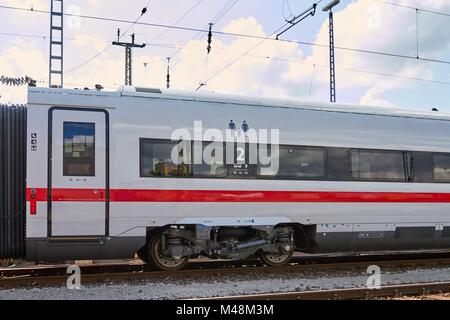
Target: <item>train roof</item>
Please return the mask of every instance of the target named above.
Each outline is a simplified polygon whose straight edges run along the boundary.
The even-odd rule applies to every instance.
[[[435,111],[421,111],[405,109],[393,107],[369,106],[327,103],[292,99],[259,97],[238,95],[223,94],[212,92],[196,92],[176,90],[164,90],[152,88],[134,87],[127,86],[121,87],[116,91],[83,90],[75,89],[44,88],[36,87],[29,87],[28,94],[28,104],[52,104],[57,102],[58,104],[77,105],[77,100],[88,98],[116,98],[129,97],[172,100],[206,102],[219,104],[256,106],[260,107],[285,108],[333,112],[352,113],[387,116],[443,120],[450,120],[450,113]]]

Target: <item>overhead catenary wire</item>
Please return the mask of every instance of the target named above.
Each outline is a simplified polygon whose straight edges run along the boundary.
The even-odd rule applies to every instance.
[[[404,76],[396,74],[378,72],[353,68],[336,67],[336,69],[353,72],[370,74],[384,77],[388,77],[408,80],[425,82],[444,85],[450,85],[450,82],[441,80]],[[159,43],[154,43],[152,44],[148,43],[147,45],[160,48],[197,51],[203,51],[205,47],[193,47],[179,44]],[[250,53],[249,56],[256,58],[267,59],[284,62],[296,63],[308,65],[311,65],[301,60],[272,56]],[[228,52],[245,53],[242,50],[228,49],[217,47],[215,49],[217,53],[221,52]],[[23,37],[41,38],[44,36],[29,34],[6,34],[7,35]],[[65,39],[74,41],[78,40],[95,42],[102,43],[110,43],[105,41],[90,39],[65,38]],[[313,64],[317,67],[328,67],[327,65]],[[88,86],[85,84],[77,84],[77,85]],[[75,84],[67,83],[67,85],[75,85]],[[38,81],[39,83],[43,83],[45,81]],[[0,35],[6,35],[4,33],[0,33]],[[167,57],[162,60],[166,61]]]
[[[221,8],[218,12],[211,20],[211,21],[206,28],[210,28],[209,27],[211,23],[214,25],[216,24],[228,14],[233,7],[237,4],[239,0],[234,0],[233,4],[232,2],[231,4],[231,0],[228,0]],[[206,34],[202,31],[199,31],[194,38],[195,40],[199,40],[203,38]],[[177,50],[171,54],[171,58],[173,59],[180,51],[181,50]],[[174,68],[178,65],[181,60],[182,59],[178,59],[174,65],[173,68]],[[185,43],[186,45],[189,41]]]
[[[444,85],[450,85],[450,81],[439,80],[423,78],[407,76],[403,76],[398,74],[385,73],[376,71],[365,70],[361,69],[344,67],[336,67],[336,69],[344,71],[360,73],[369,74],[384,77],[388,77],[416,81],[425,82]],[[328,65],[318,64],[316,63],[310,64],[301,60],[289,58],[278,57],[250,53],[247,55],[256,58],[267,59],[279,61],[313,66],[321,68],[328,68]],[[191,50],[196,51],[202,51],[205,49],[202,47],[195,48],[191,47],[183,47],[179,45],[172,45],[162,44],[156,46],[163,47],[170,47],[168,48],[177,47],[183,49]],[[220,48],[216,48],[216,52],[219,53],[220,51],[241,53],[245,53],[245,51],[235,50]]]
[[[372,1],[388,5],[400,7],[409,9],[414,10],[418,10],[420,11],[429,13],[443,16],[450,17],[450,13],[436,11],[434,10],[426,9],[412,6],[403,4],[401,3],[396,3],[384,0],[372,0]]]
[[[185,18],[197,8],[204,0],[198,0],[191,8],[176,20],[171,24],[171,27],[176,25],[177,24]],[[152,43],[161,37],[171,29],[169,28],[167,28],[150,40],[150,43]]]
[[[217,72],[215,73],[196,89],[196,91],[197,91],[207,84],[210,81],[214,79],[224,72],[227,69],[232,66],[245,56],[258,47],[264,42],[271,37],[284,28],[289,23],[285,23],[285,24],[276,30],[271,34],[260,41],[254,46],[253,46],[235,59],[228,63],[222,68]]]
[[[408,55],[389,52],[383,52],[374,50],[353,48],[349,47],[335,46],[335,49],[344,51],[355,52],[399,58],[415,60],[419,61],[446,64],[450,64],[449,60],[432,59],[428,58],[412,56]],[[208,30],[206,29],[195,28],[178,26],[174,26],[159,24],[139,22],[136,22],[137,25],[166,28],[171,28],[179,30],[199,32],[203,34],[207,34]],[[311,46],[327,48],[330,46],[328,45],[309,42],[284,39],[277,40],[273,38],[267,38],[268,41],[276,41]],[[265,37],[261,36],[220,31],[213,31],[213,34],[237,37],[259,39],[265,39]],[[134,23],[128,20],[81,15],[80,18],[100,20],[113,22],[128,23]],[[49,13],[48,11],[42,10],[33,10],[22,8],[0,5],[0,8],[7,9],[11,9],[34,12],[41,13]],[[74,16],[72,14],[64,13],[64,15]]]
[[[450,85],[450,81],[439,80],[422,78],[408,76],[404,76],[397,74],[385,73],[376,71],[364,70],[355,68],[341,67],[336,67],[336,69],[352,72],[362,73],[380,76],[385,77],[389,77],[407,80],[419,81],[433,83],[437,84]],[[289,58],[278,57],[262,55],[250,53],[249,56],[264,59],[276,60],[277,61],[295,63],[299,64],[312,65],[308,63],[301,60]],[[323,68],[328,68],[328,65],[313,63],[312,66]],[[238,53],[243,53],[243,51],[229,50],[217,48],[216,50],[231,51],[240,52]],[[191,50],[195,50],[199,51],[204,49],[198,48],[199,49],[189,48]]]
[[[429,59],[418,59],[415,57],[397,54],[381,52],[366,50],[359,49],[347,48],[342,47],[337,49],[346,50],[351,50],[364,53],[377,54],[381,54],[389,56],[404,58],[421,60],[422,61],[436,62],[443,63],[449,63],[448,61]],[[448,84],[448,82],[442,81],[437,81],[428,79],[424,79],[407,77],[397,76],[389,74],[385,74],[372,72],[357,70],[351,70],[357,72],[363,72],[372,74],[376,74],[384,76],[393,76],[398,78],[402,78],[412,80],[432,82],[437,83],[444,84]],[[279,40],[281,41],[301,44],[318,46],[327,47],[326,45],[315,44],[311,43],[297,41],[291,40]],[[233,34],[236,36],[243,37],[247,37],[258,38],[258,36],[247,35],[243,34]],[[213,33],[228,35],[233,35],[229,34],[220,32],[215,32]],[[422,11],[427,12],[431,12],[433,11],[420,9]],[[438,12],[432,12],[437,14],[446,15]],[[281,59],[272,57],[270,58],[274,59],[283,60]],[[32,36],[35,37],[40,37],[45,38],[44,36]],[[379,2],[388,3],[385,1],[377,1]],[[202,33],[206,30],[200,30]],[[5,33],[0,33],[1,34],[5,35]],[[407,7],[413,9],[413,7]],[[271,38],[266,40],[272,40]],[[77,40],[82,40],[81,38]]]
[[[359,49],[344,47],[335,47],[339,50],[352,51],[361,53],[382,55],[387,56],[400,58],[411,59],[428,62],[432,62],[448,64],[450,63],[449,61],[423,58],[419,58],[412,56],[405,55],[393,53],[376,51],[372,50]],[[247,38],[264,39],[260,36],[249,35],[245,34],[227,33],[226,32],[214,31],[215,34],[221,34],[227,36],[245,37]],[[294,43],[298,44],[303,45],[317,46],[326,48],[329,46],[315,43],[301,42],[303,41],[287,40],[283,39],[278,41]],[[204,36],[206,30],[192,28],[188,28],[182,27],[184,30],[197,31],[201,32]],[[430,81],[423,79],[416,79],[422,81]],[[275,40],[269,38],[266,40]],[[384,2],[383,0],[378,2]],[[425,11],[430,11],[428,10],[422,10]],[[439,83],[443,83],[438,81],[437,81]]]
[[[286,26],[291,24],[292,26],[293,21],[286,21],[286,23],[282,26],[269,35],[270,36],[265,37],[259,42],[241,55],[227,64],[217,72],[215,73],[210,77],[203,83],[201,83],[199,87],[195,90],[197,91],[199,90],[204,86],[206,86],[209,81],[213,80],[244,57],[250,53],[258,47],[264,42],[269,39],[274,35],[277,35],[275,39],[275,40],[279,40],[278,37],[280,31],[285,29]],[[314,4],[312,8],[314,8],[314,14],[316,6],[323,0],[319,0],[318,2]]]
[[[216,24],[225,16],[226,16],[231,9],[240,1],[238,0],[237,0],[226,1],[228,2],[222,7],[222,12],[218,11],[220,12],[211,20],[211,23]]]
[[[219,10],[216,14],[211,20],[212,21],[213,21],[220,16],[231,3],[234,0],[227,0],[224,4]]]

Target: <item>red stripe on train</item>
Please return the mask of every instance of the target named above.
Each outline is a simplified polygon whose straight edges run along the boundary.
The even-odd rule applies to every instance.
[[[358,202],[364,203],[368,202],[385,203],[450,203],[450,193],[423,193],[389,192],[341,192],[319,191],[245,191],[223,190],[151,190],[129,189],[110,189],[110,201],[113,202],[264,202],[276,202],[300,203],[304,202],[321,203]],[[105,201],[106,197],[106,192],[102,189],[61,189],[52,189],[52,201],[59,201],[88,202],[98,202]],[[36,189],[36,201],[47,201],[48,197],[47,193],[47,189]],[[27,200],[30,201],[31,197],[31,189],[27,189]]]
[[[52,201],[63,201],[86,202],[100,202],[106,200],[105,189],[75,189],[57,188],[52,190]],[[30,201],[32,197],[31,194],[32,194],[31,190],[35,190],[35,200],[40,201],[48,201],[48,189],[44,188],[35,188],[37,189],[27,188],[27,201]]]

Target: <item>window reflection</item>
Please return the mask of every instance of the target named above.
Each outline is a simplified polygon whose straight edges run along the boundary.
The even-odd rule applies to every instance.
[[[352,151],[351,156],[351,173],[353,178],[360,179],[388,181],[391,180],[398,181],[402,181],[406,180],[405,169],[404,156],[403,152],[365,151]]]
[[[63,176],[95,176],[95,123],[86,123],[64,122],[63,127],[64,144],[63,149]]]
[[[163,177],[187,177],[192,175],[192,168],[190,164],[190,144],[178,144],[177,142],[144,140],[141,140],[141,176],[148,177],[156,176]],[[174,150],[176,157],[177,158],[172,160],[172,151]]]
[[[434,155],[434,167],[433,172],[435,181],[440,182],[450,182],[450,155]]]
[[[316,148],[285,146],[279,146],[279,167],[278,169],[270,164],[266,165],[258,164],[257,174],[261,176],[293,178],[319,178],[325,176],[325,154],[324,149]],[[268,145],[268,156],[271,157],[271,149]]]

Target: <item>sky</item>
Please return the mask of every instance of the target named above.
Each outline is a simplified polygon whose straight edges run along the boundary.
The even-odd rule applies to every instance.
[[[101,84],[108,90],[114,90],[124,83],[124,48],[109,45],[116,39],[117,29],[130,32],[121,39],[129,42],[131,32],[136,34],[136,42],[149,44],[145,48],[133,50],[133,84],[137,86],[166,88],[167,57],[171,57],[171,88],[195,91],[201,83],[207,83],[200,90],[256,96],[290,98],[323,102],[329,101],[329,59],[328,44],[328,15],[320,9],[329,1],[322,0],[315,15],[306,19],[281,36],[285,40],[292,40],[297,42],[266,40],[213,34],[211,53],[207,55],[207,36],[204,32],[179,30],[140,25],[132,25],[110,21],[100,21],[65,16],[64,52],[65,88],[93,88],[95,84]],[[441,63],[336,49],[337,102],[343,103],[406,108],[420,110],[438,109],[450,113],[450,63]],[[138,22],[205,29],[226,4],[235,4],[212,28],[216,31],[269,37],[293,15],[297,15],[310,7],[315,0],[131,0],[127,1],[109,0],[64,0],[65,13],[121,19],[134,21],[149,2],[148,11]],[[436,14],[383,3],[383,0],[344,0],[334,9],[335,47],[375,51],[415,57],[419,48],[419,56],[425,59],[450,61],[450,16]],[[1,6],[49,10],[50,0],[0,0],[0,75],[15,77],[27,75],[38,81],[38,86],[48,87],[49,15],[35,12],[6,9]],[[450,0],[385,0],[392,3],[450,14]],[[13,88],[0,85],[0,103],[26,103],[26,88]],[[299,40],[316,45],[298,44]]]

